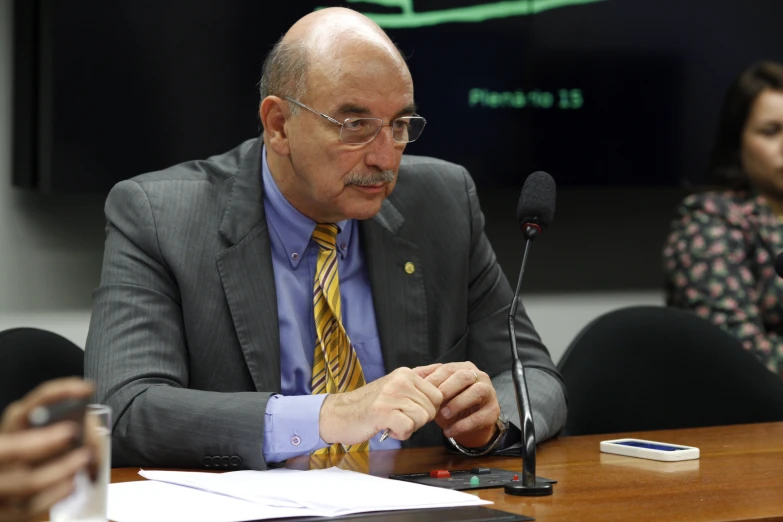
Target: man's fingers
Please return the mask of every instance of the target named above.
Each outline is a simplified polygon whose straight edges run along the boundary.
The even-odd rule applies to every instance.
[[[446,419],[456,419],[475,406],[481,407],[485,404],[495,403],[498,401],[492,401],[494,389],[487,385],[482,383],[476,383],[467,388],[461,393],[447,402],[443,404],[440,410],[440,415]]]
[[[471,369],[461,369],[456,371],[448,378],[439,385],[438,389],[442,392],[444,404],[471,388],[474,385],[482,380],[479,376],[481,373]],[[487,381],[490,381],[487,376]]]
[[[419,429],[435,417],[437,410],[432,405],[428,403],[428,407],[425,408],[416,402],[411,400],[400,408],[402,412],[412,419],[415,425],[414,429],[417,430]]]
[[[91,383],[78,378],[65,378],[45,382],[26,395],[22,400],[15,403],[13,408],[9,409],[3,417],[0,431],[5,432],[17,431],[28,427],[27,414],[36,407],[55,403],[67,399],[88,397],[94,392],[94,387]]]
[[[430,365],[413,368],[412,371],[417,375],[423,379],[426,379],[429,375],[442,366],[442,363],[436,363]]]
[[[412,399],[407,399],[400,404],[400,406],[390,413],[387,420],[387,425],[391,431],[390,435],[394,438],[400,440],[405,440],[428,422],[434,417],[435,410],[428,411],[424,408],[416,401]]]
[[[410,399],[416,402],[430,414],[432,419],[442,402],[442,393],[434,386],[418,376],[415,372],[409,369],[402,371],[398,369],[390,377],[384,385],[383,393],[389,398],[391,409],[399,409],[399,407],[395,402]]]
[[[20,432],[0,435],[0,465],[16,462],[31,464],[39,462],[63,452],[74,442],[74,438],[78,432],[78,427],[72,422],[61,422],[44,428],[27,430]]]
[[[90,451],[85,448],[80,448],[60,458],[32,470],[27,467],[13,467],[6,470],[0,471],[0,494],[3,498],[14,497],[26,498],[37,494],[53,486],[62,480],[71,479],[80,470],[86,467],[90,459]]]
[[[407,440],[416,431],[415,422],[406,414],[399,410],[392,411],[387,419],[391,437],[398,440]]]
[[[426,381],[437,387],[438,387],[452,375],[456,369],[454,365],[456,363],[448,363],[450,364],[445,364],[436,369],[424,379],[428,380]]]
[[[481,408],[464,418],[457,421],[444,431],[444,435],[448,437],[457,437],[463,434],[474,432],[495,424],[497,417],[492,408]]]
[[[474,382],[483,375],[487,375],[482,372],[471,362],[455,362],[442,365],[425,378],[426,380],[437,387],[439,387],[454,374],[461,371],[465,371],[473,377],[473,382]]]
[[[439,409],[443,402],[444,398],[443,393],[435,386],[423,379],[420,379],[414,382],[415,387],[422,396],[428,405],[434,408],[432,415],[433,418],[436,411]]]
[[[387,411],[401,411],[407,415],[411,416],[412,412],[419,410],[425,419],[416,429],[425,423],[434,418],[437,413],[440,402],[441,395],[438,390],[421,379],[417,379],[418,383],[408,383],[405,387],[401,386],[397,387],[394,394],[390,394],[386,400],[387,407]]]

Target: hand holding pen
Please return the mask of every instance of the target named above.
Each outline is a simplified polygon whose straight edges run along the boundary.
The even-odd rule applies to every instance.
[[[436,370],[442,366],[442,364],[437,363],[427,366],[414,368],[413,372],[421,378],[426,380],[428,376],[432,374]],[[388,438],[392,431],[390,428],[386,428],[382,433],[379,442],[383,442]],[[434,405],[436,409],[440,407],[440,403]]]
[[[438,414],[434,419],[443,430],[446,437],[459,436],[466,437],[477,446],[483,445],[484,439],[492,436],[496,430],[494,419],[498,418],[500,410],[495,390],[488,375],[479,371],[470,361],[443,365],[438,364],[414,369],[415,373],[442,392],[442,404],[438,406]],[[383,442],[391,433],[393,429],[387,428],[382,433],[379,440]]]
[[[399,440],[406,440],[416,431],[435,418],[443,396],[436,386],[426,381],[421,371],[403,367],[395,370],[388,374],[353,391],[329,394],[325,399],[322,405],[319,418],[319,434],[322,440],[328,443],[356,444],[367,441],[375,436],[382,430],[387,429],[388,433],[384,439],[390,435]]]

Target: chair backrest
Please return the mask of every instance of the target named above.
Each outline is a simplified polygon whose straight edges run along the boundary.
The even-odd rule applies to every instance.
[[[734,336],[690,312],[673,308],[641,306],[626,308],[607,313],[586,326],[573,341],[558,364],[568,392],[569,415],[564,434],[576,435],[779,421],[783,421],[783,380],[766,369],[753,354],[745,350]]]
[[[16,328],[0,332],[0,413],[11,403],[21,398],[42,382],[56,378],[73,376],[84,377],[84,354],[83,350],[65,338],[48,331],[31,328]]]

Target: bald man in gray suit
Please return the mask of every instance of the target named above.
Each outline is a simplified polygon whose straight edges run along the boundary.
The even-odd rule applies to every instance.
[[[267,465],[309,452],[439,445],[474,456],[514,449],[519,439],[506,320],[513,295],[484,232],[484,221],[473,182],[464,168],[435,159],[402,155],[407,144],[420,136],[426,122],[416,113],[411,76],[399,52],[376,24],[352,10],[334,8],[311,13],[297,22],[273,49],[264,65],[259,113],[265,133],[225,154],[143,175],[116,185],[106,201],[107,237],[101,283],[96,292],[86,352],[86,375],[97,382],[99,399],[114,409],[114,465],[266,469]],[[556,435],[565,423],[566,407],[562,381],[524,310],[520,308],[516,327],[520,357],[525,364],[538,442]],[[339,330],[364,386],[321,393],[312,372],[324,338]],[[318,282],[328,259],[339,297],[328,333],[314,317],[320,287],[325,295],[331,283]],[[318,230],[329,230],[331,245],[327,248],[310,238]],[[335,387],[344,371],[333,360],[326,363]]]

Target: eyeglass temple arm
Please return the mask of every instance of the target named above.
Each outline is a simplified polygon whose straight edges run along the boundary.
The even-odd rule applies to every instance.
[[[290,102],[323,118],[342,127],[344,124],[327,115],[319,112],[311,108],[292,98],[285,96],[287,97],[283,98]]]

